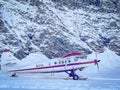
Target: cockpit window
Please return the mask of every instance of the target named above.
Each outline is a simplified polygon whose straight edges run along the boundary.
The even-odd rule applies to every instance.
[[[88,57],[86,56],[83,56],[79,58],[83,59],[86,59]]]
[[[75,57],[74,60],[74,61],[78,61],[79,57]]]

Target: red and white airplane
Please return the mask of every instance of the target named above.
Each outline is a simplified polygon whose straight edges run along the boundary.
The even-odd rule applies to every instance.
[[[17,72],[18,73],[51,73],[66,72],[69,76],[73,78],[73,80],[78,80],[79,78],[79,77],[75,72],[76,70],[80,70],[81,71],[86,67],[90,65],[97,65],[97,66],[99,70],[98,63],[99,62],[101,61],[96,59],[92,60],[89,60],[91,61],[86,60],[81,53],[77,52],[71,53],[59,58],[51,59],[48,58],[44,55],[42,53],[38,59],[26,60],[20,60],[14,57],[13,53],[9,50],[7,49],[5,50],[4,50],[1,56],[1,70],[4,72],[12,73],[12,76],[15,76]]]

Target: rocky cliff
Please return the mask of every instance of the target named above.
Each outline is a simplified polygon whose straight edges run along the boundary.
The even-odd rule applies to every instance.
[[[65,54],[72,52],[81,52],[85,54],[85,55],[90,54],[93,52],[103,53],[105,50],[107,48],[113,51],[118,55],[120,55],[120,5],[120,1],[116,0],[109,0],[111,1],[105,0],[101,1],[98,6],[95,0],[89,1],[91,0],[1,0],[0,7],[0,53],[2,53],[2,50],[6,48],[10,49],[14,54],[17,58],[21,59],[25,57],[29,54],[33,52],[37,52],[39,51],[43,53],[50,58],[53,58],[62,56]]]

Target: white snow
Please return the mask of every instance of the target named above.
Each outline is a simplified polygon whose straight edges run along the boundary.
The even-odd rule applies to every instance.
[[[99,59],[102,61],[99,63],[100,71],[98,71],[95,65],[90,67],[87,67],[86,70],[85,70],[81,72],[77,71],[78,75],[86,77],[88,77],[88,80],[64,80],[63,77],[67,77],[68,76],[64,73],[54,74],[55,75],[49,74],[42,75],[40,74],[18,74],[19,77],[14,77],[16,78],[10,77],[10,75],[9,74],[0,72],[0,90],[120,90],[120,56],[118,56],[113,52],[107,49],[106,49],[104,53],[100,54],[97,55],[97,59]],[[77,10],[75,11],[69,10],[65,7],[63,8],[67,11],[66,13],[61,11],[61,12],[53,7],[49,5],[49,9],[52,9],[56,15],[59,15],[59,17],[68,30],[76,37],[72,38],[69,39],[71,39],[71,43],[78,42],[80,45],[81,43],[83,47],[90,48],[84,43],[80,42],[79,37],[79,35],[95,35],[92,37],[98,37],[94,31],[92,27],[90,27],[82,28],[85,26],[80,24],[87,22],[86,19],[89,18],[84,16],[85,14],[89,14],[82,10]],[[7,21],[8,24],[15,27],[13,29],[9,29],[9,30],[12,34],[13,31],[18,35],[19,39],[23,41],[24,42],[21,37],[21,36],[26,33],[22,32],[22,29],[26,29],[25,25],[27,24],[28,26],[32,25],[38,29],[41,28],[45,28],[47,27],[37,25],[37,24],[26,19],[23,20],[23,17],[20,16],[17,11],[15,11],[12,9],[8,9],[14,7],[12,6],[13,4],[16,9],[20,9],[21,6],[21,11],[25,11],[29,12],[31,17],[33,16],[34,17],[37,10],[37,8],[35,7],[31,7],[26,4],[27,5],[23,5],[19,3],[12,0],[9,1],[12,3],[8,3],[4,1],[0,2],[3,3],[4,3],[3,11],[2,11],[4,19],[3,21]],[[92,12],[90,14],[92,15],[91,19],[95,19],[97,17],[102,17],[100,16],[109,17],[113,17],[113,15],[113,14],[103,14],[96,13],[91,14]],[[26,58],[26,63],[24,64],[28,64],[29,63],[28,60],[38,59],[42,57],[37,53],[37,54],[29,54],[31,55]],[[90,54],[92,55],[88,56],[88,59],[93,60],[91,59],[96,58],[95,55],[95,54]],[[105,24],[102,20],[99,21],[102,23],[99,23],[95,26],[99,25],[101,26]],[[49,0],[42,0],[46,3],[50,3]],[[84,31],[82,33],[78,32],[80,29]],[[88,30],[90,30],[90,28],[93,33],[89,33]],[[23,23],[22,26],[22,28],[19,24],[19,23]],[[91,23],[91,25],[95,23],[88,22],[88,24]],[[83,16],[79,14],[84,13]],[[33,48],[34,47],[36,46],[32,44]],[[118,18],[117,17],[115,14],[114,17]],[[102,28],[100,31],[101,34],[102,30]],[[7,11],[7,12],[5,11],[6,9]],[[14,11],[12,12],[11,12],[12,10]],[[58,24],[60,23],[58,22],[57,22]],[[37,46],[36,49],[38,49]],[[16,30],[17,27],[17,32]],[[63,33],[66,34],[68,33]]]
[[[96,66],[87,67],[86,70],[85,70],[81,72],[78,71],[77,74],[81,76],[89,78],[86,80],[67,80],[63,79],[66,77],[66,78],[68,77],[67,74],[63,73],[49,74],[18,74],[18,77],[10,77],[10,75],[5,73],[0,72],[0,90],[120,90],[120,70],[120,61],[119,59],[120,57],[118,56],[113,52],[107,49],[106,48],[106,52],[97,55],[97,58],[101,60],[100,64],[99,62],[100,70],[99,72],[96,67]],[[36,54],[32,54],[25,59],[37,59],[41,58],[39,56],[39,53],[34,53]],[[95,57],[95,55],[93,54],[87,57],[90,59],[91,59]]]
[[[37,75],[38,76],[34,77],[35,75],[31,76],[29,75],[28,77],[24,75],[20,75],[19,77],[15,77],[15,78],[7,76],[7,75],[0,74],[0,90],[27,90],[25,89],[32,90],[119,90],[120,88],[119,84],[120,82],[120,78],[119,80],[115,79],[111,79],[99,78],[93,78],[86,80],[80,80],[76,81],[72,80],[68,80],[53,78],[44,78],[45,76],[44,77],[42,76]]]

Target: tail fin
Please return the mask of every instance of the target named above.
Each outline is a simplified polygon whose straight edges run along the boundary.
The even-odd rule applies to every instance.
[[[1,71],[3,72],[7,72],[12,69],[14,68],[17,63],[17,62],[21,61],[19,60],[15,57],[14,56],[12,52],[10,50],[6,49],[5,49],[2,54],[1,57]]]

